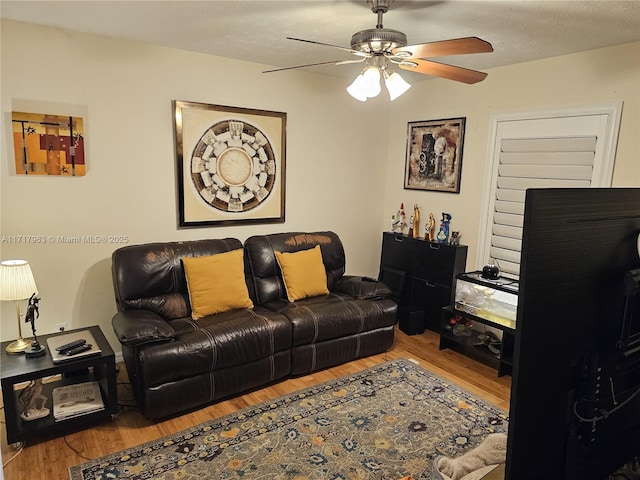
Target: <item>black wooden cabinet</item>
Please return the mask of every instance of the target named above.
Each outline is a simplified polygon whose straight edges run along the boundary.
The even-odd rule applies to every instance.
[[[442,307],[452,304],[456,275],[465,272],[467,247],[462,245],[456,246],[438,243],[389,232],[383,232],[383,239],[379,279],[390,287],[399,306],[399,320],[401,330],[408,334],[422,333],[426,327],[439,333],[442,313]]]

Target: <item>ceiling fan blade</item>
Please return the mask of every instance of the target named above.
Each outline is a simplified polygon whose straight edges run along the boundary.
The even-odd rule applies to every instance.
[[[396,57],[405,58],[429,58],[433,57],[455,55],[493,52],[493,48],[491,44],[476,37],[468,37],[456,39],[398,47],[392,50],[392,55]]]
[[[301,68],[314,66],[325,65],[339,65],[364,62],[365,58],[347,60],[335,61],[321,62],[309,64],[294,66],[268,70],[261,72],[264,73],[268,73],[281,71]]]
[[[486,79],[487,73],[472,70],[460,67],[449,65],[427,60],[412,59],[404,62],[398,63],[399,67],[405,70],[444,78],[469,84],[473,84]]]
[[[351,53],[355,55],[363,57],[368,58],[372,56],[372,54],[351,49],[351,48],[344,47],[315,41],[302,39],[291,37],[286,37],[287,39],[292,40],[309,43],[313,44],[335,48]]]

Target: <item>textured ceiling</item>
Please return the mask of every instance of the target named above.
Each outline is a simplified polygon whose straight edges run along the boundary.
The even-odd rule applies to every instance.
[[[228,1],[175,1],[149,0],[127,1],[21,1],[1,0],[0,6],[1,17],[125,39],[129,39],[263,64],[263,69],[353,58],[346,52],[328,47],[287,40],[289,36],[349,47],[351,35],[361,30],[375,27],[377,18],[364,0]],[[493,44],[494,52],[437,59],[443,62],[479,70],[632,42],[640,41],[640,1],[578,1],[477,0],[473,1],[406,1],[396,0],[384,16],[384,27],[402,31],[407,35],[409,44],[472,36],[479,37]],[[330,75],[351,77],[362,65],[308,67],[304,70]],[[429,78],[411,72],[410,80]]]

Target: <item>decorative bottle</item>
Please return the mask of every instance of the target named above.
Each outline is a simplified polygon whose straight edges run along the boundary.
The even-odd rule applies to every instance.
[[[437,235],[437,239],[439,243],[447,243],[449,238],[449,229],[451,218],[452,218],[450,214],[442,212],[442,219],[441,223],[440,228]]]
[[[420,236],[419,224],[420,220],[420,213],[419,208],[417,204],[414,204],[413,233],[413,238],[419,238]]]
[[[425,239],[432,242],[435,241],[435,218],[432,212],[429,215],[429,220],[428,224],[425,225]]]

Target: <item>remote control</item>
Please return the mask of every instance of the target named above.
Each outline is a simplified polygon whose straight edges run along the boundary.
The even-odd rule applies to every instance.
[[[86,343],[66,351],[65,354],[68,356],[72,356],[80,353],[90,349],[92,348],[92,344],[88,344]]]
[[[86,344],[86,340],[84,339],[79,339],[74,341],[73,341],[56,348],[57,351],[61,353],[65,353],[66,351],[82,345]]]

